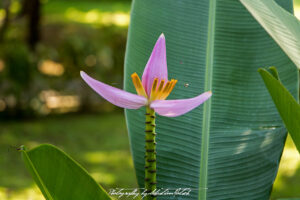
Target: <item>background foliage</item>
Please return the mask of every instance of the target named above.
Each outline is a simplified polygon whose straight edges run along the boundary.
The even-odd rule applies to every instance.
[[[112,0],[101,1],[91,0],[86,1],[72,0],[41,0],[40,37],[33,50],[28,41],[28,16],[22,14],[22,0],[12,0],[9,9],[11,19],[5,31],[0,40],[0,181],[0,199],[6,200],[31,199],[41,199],[41,195],[24,167],[19,154],[15,149],[20,145],[24,144],[30,148],[42,143],[49,143],[59,146],[91,172],[92,176],[107,189],[115,187],[137,187],[131,159],[123,113],[101,99],[84,84],[79,77],[78,70],[84,70],[93,76],[117,87],[122,88],[123,66],[130,7],[130,1]],[[300,183],[300,158],[289,138],[288,139],[272,194],[272,199],[283,197],[300,197],[299,187]],[[5,0],[0,2],[0,30],[3,29],[5,17]],[[296,1],[296,9],[300,6]]]

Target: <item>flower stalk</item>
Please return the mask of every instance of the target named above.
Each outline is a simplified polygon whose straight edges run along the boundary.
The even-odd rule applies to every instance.
[[[148,194],[145,199],[148,200],[156,200],[156,198],[152,193],[152,195],[148,193],[155,191],[157,182],[156,181],[156,143],[155,136],[156,138],[155,127],[155,111],[148,106],[146,107],[145,134],[145,189]]]

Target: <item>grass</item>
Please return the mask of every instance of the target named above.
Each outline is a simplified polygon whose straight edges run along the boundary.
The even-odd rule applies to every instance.
[[[43,10],[47,15],[52,14],[63,14],[67,9],[72,8],[85,12],[87,12],[94,9],[100,12],[129,12],[130,10],[130,2],[126,2],[126,1],[122,2],[118,2],[116,1],[112,2],[94,1],[69,1],[55,0],[51,0],[47,2],[43,5]]]
[[[129,22],[130,2],[116,2],[82,1],[65,1],[51,0],[43,5],[44,23],[77,23],[94,25],[103,26],[107,25],[128,26]]]
[[[132,160],[130,155],[128,139],[124,118],[121,112],[116,114],[94,115],[85,115],[65,116],[29,121],[25,121],[0,123],[0,178],[0,200],[16,200],[20,199],[24,200],[31,199],[37,200],[41,197],[39,191],[35,188],[32,180],[24,166],[19,152],[15,149],[22,144],[30,148],[42,143],[51,143],[61,148],[90,172],[93,177],[107,189],[118,187],[124,187],[131,188],[136,187],[136,183]]]

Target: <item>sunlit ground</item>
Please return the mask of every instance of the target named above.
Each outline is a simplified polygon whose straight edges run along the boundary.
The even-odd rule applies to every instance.
[[[55,22],[53,23],[64,22],[68,21],[68,23],[72,22],[92,25],[97,26],[108,26],[112,25],[119,26],[128,26],[129,22],[130,10],[130,2],[122,2],[118,3],[114,2],[113,3],[105,2],[100,2],[92,1],[82,2],[78,1],[72,4],[65,2],[60,2],[56,0],[52,0],[45,4],[44,8],[44,12],[48,13],[45,19],[47,23]]]

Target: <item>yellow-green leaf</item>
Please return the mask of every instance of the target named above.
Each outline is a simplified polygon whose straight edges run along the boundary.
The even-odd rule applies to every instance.
[[[23,159],[27,167],[35,181],[38,186],[46,199],[47,200],[109,200],[111,199],[105,191],[88,173],[88,172],[84,169],[76,162],[61,150],[56,147],[52,145],[47,144],[43,144],[29,151],[22,147],[21,150]]]
[[[297,101],[278,79],[278,75],[277,77],[272,74],[274,73],[270,73],[266,70],[261,68],[259,71],[260,74],[263,79],[266,86],[270,94],[285,125],[292,138],[294,143],[297,148],[299,153],[300,153],[300,106],[298,102]],[[277,74],[277,71],[275,67],[273,67],[269,69]]]

